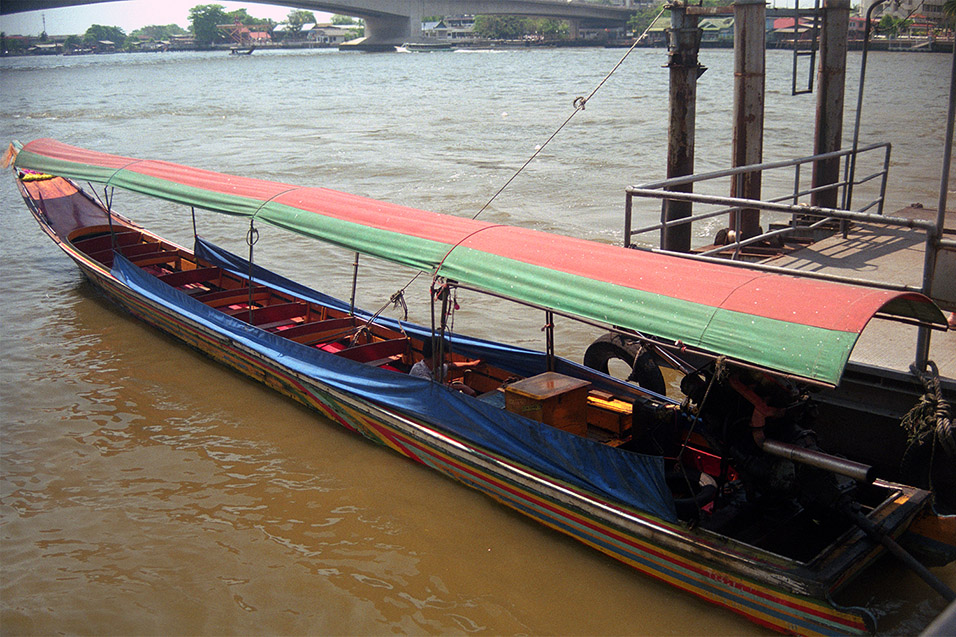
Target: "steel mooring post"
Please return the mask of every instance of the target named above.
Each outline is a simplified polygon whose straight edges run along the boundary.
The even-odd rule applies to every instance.
[[[693,174],[696,109],[696,90],[697,80],[706,69],[699,64],[698,57],[701,36],[697,16],[688,14],[687,5],[674,3],[670,6],[671,16],[671,27],[669,31],[669,58],[668,67],[670,71],[669,98],[670,112],[667,162],[667,178],[671,178]],[[691,223],[661,228],[661,249],[688,253],[691,248]],[[663,223],[690,217],[692,213],[692,203],[664,200],[662,214]],[[692,192],[692,184],[674,187],[677,191]]]

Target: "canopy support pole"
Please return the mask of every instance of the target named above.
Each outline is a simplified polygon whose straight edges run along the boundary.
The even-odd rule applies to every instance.
[[[439,337],[437,345],[434,349],[437,360],[434,364],[433,373],[437,381],[442,385],[445,381],[445,339],[449,307],[449,287],[444,283],[439,292],[441,296],[442,303],[440,319],[439,333]]]
[[[360,253],[355,251],[355,259],[353,265],[353,272],[351,293],[349,315],[354,316],[355,303],[357,284],[357,277],[359,265],[359,259]]]
[[[196,223],[195,207],[191,205],[191,211],[192,223],[194,235],[194,244],[196,239],[198,239],[197,222]]]
[[[546,310],[546,322],[544,328],[546,335],[546,345],[547,367],[547,371],[554,371],[555,367],[554,336],[554,313],[550,310]]]
[[[115,231],[113,225],[111,206],[111,200],[110,191],[107,190],[108,186],[104,186],[104,195],[105,205],[110,232],[111,244],[111,250],[115,253],[117,249]]]
[[[435,280],[433,279],[429,294],[430,298],[431,314],[431,330],[430,337],[432,346],[434,345],[436,338],[435,302]],[[432,352],[432,364],[434,370],[435,353],[433,347]]]
[[[250,219],[250,227],[246,239],[249,246],[248,273],[248,322],[252,325],[253,315],[253,262],[254,244],[258,241],[259,235],[258,231],[254,225],[254,219]]]

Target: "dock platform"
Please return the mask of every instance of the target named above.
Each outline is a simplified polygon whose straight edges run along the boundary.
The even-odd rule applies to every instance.
[[[824,273],[873,281],[907,285],[917,288],[921,287],[925,247],[925,234],[905,228],[890,226],[867,226],[853,225],[845,238],[839,233],[788,254],[768,260],[767,264],[800,271]],[[851,355],[850,363],[906,373],[915,356],[918,328],[889,320],[875,319],[867,325]],[[935,362],[946,385],[956,388],[956,330],[951,329],[947,332],[933,331],[929,358]],[[956,283],[956,253],[950,251],[939,254],[933,297],[952,321],[952,288]],[[908,207],[891,216],[915,219],[936,220],[936,210]],[[945,236],[951,240],[956,235],[956,212],[947,210],[945,217]]]

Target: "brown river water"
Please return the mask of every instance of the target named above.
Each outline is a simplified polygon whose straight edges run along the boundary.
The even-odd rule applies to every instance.
[[[2,256],[0,283],[0,634],[313,634],[746,635],[763,629],[649,579],[444,477],[372,444],[134,321],[106,304],[36,226],[20,201],[10,174],[0,180]],[[47,137],[103,151],[306,185],[319,185],[451,214],[473,215],[570,112],[573,97],[588,93],[618,59],[622,51],[589,49],[378,55],[326,52],[261,53],[249,57],[218,54],[147,54],[0,60],[0,140]],[[640,50],[481,218],[611,242],[620,241],[625,186],[663,177],[666,143],[666,56],[664,50]],[[945,54],[871,54],[862,140],[894,142],[888,211],[915,202],[936,206],[950,60]],[[884,634],[913,634],[944,607],[920,581],[890,561],[840,595],[839,602],[873,604]],[[257,262],[340,297],[349,297],[352,257],[266,227],[257,248]],[[732,51],[703,51],[698,120],[698,171],[726,167],[730,158]],[[814,98],[789,96],[789,55],[768,53],[766,160],[811,154]],[[543,347],[542,316],[475,297],[462,299],[458,330],[526,345]],[[179,243],[191,243],[189,210],[117,192],[115,208]],[[377,310],[409,277],[385,265],[362,261],[358,303]],[[244,251],[244,225],[200,212],[199,233],[236,251]],[[558,323],[558,352],[579,360],[595,331]],[[859,53],[851,54],[847,95],[854,99]],[[425,285],[417,282],[409,299],[424,299]],[[934,572],[956,584],[953,566]],[[421,304],[410,318],[428,321]]]

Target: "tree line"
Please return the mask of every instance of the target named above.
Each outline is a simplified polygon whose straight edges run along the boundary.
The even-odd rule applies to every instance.
[[[261,28],[271,33],[279,23],[271,19],[252,17],[245,8],[227,12],[223,6],[218,4],[205,4],[192,7],[188,12],[189,24],[188,30],[176,24],[145,26],[128,34],[120,27],[95,24],[90,26],[83,35],[69,35],[63,43],[65,49],[95,48],[101,42],[111,42],[117,50],[135,50],[143,40],[157,42],[167,41],[177,36],[192,36],[198,45],[207,46],[228,42],[228,36],[218,26],[239,24],[244,26]],[[314,12],[296,9],[289,12],[283,24],[287,24],[293,29],[299,29],[303,24],[316,23]],[[364,28],[361,22],[347,16],[337,15],[332,17],[332,23],[354,31],[351,37],[360,37]],[[12,53],[17,53],[16,48],[24,43],[4,37],[4,46]],[[39,38],[39,43],[45,43],[51,40],[45,31]]]
[[[894,15],[886,11],[874,28],[877,33],[894,37],[914,22],[909,16]],[[662,2],[657,5],[635,11],[628,23],[628,30],[637,35],[643,33],[664,7],[666,3]],[[943,5],[944,21],[941,27],[952,29],[956,26],[956,0],[945,0]],[[702,6],[723,6],[729,3],[725,0],[702,0]]]
[[[189,9],[189,30],[175,24],[146,26],[127,34],[119,27],[93,24],[83,35],[70,35],[64,43],[65,48],[75,49],[84,47],[91,48],[104,41],[112,42],[117,50],[128,50],[136,48],[142,40],[158,42],[167,41],[176,36],[192,36],[198,45],[207,46],[227,42],[227,34],[218,26],[237,23],[249,27],[256,27],[272,32],[278,24],[273,19],[252,17],[245,8],[227,12],[221,4],[200,4]],[[567,38],[570,32],[569,23],[565,20],[504,15],[477,15],[474,22],[474,33],[479,37],[498,40],[511,40],[529,37],[552,38]],[[642,34],[665,5],[662,1],[659,5],[636,10],[626,26],[634,34]],[[886,13],[876,27],[877,32],[892,36],[906,28],[911,20]],[[317,22],[312,11],[295,9],[290,11],[283,23],[295,30],[303,25]],[[330,20],[333,24],[352,30],[350,38],[361,37],[364,27],[361,22],[348,16],[336,15]],[[945,0],[943,10],[948,27],[956,26],[956,0]],[[705,6],[725,4],[727,0],[702,0]],[[45,32],[40,37],[40,42],[46,42],[50,39]],[[6,46],[17,44],[6,40]],[[437,21],[441,16],[428,18]]]

